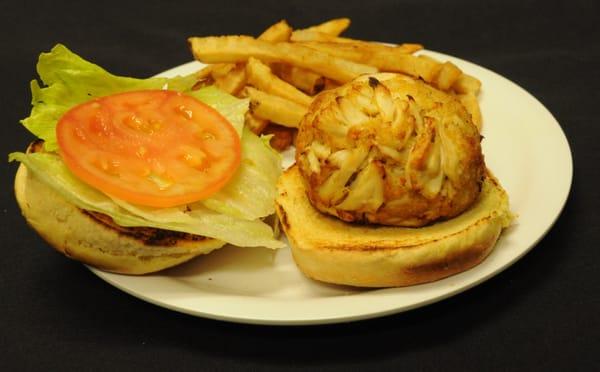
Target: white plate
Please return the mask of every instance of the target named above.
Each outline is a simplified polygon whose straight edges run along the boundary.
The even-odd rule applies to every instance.
[[[560,214],[569,193],[572,177],[572,160],[568,143],[558,123],[543,105],[523,89],[498,74],[476,65],[450,56],[432,52],[425,53],[441,60],[450,60],[466,72],[479,78],[483,85],[480,101],[484,119],[483,148],[487,163],[509,193],[512,209],[518,216],[516,224],[504,232],[492,254],[482,263],[469,271],[432,283],[402,288],[367,290],[323,284],[305,278],[297,269],[288,248],[274,251],[268,249],[227,247],[175,268],[154,275],[138,277],[113,274],[91,269],[96,275],[118,288],[145,301],[170,309],[197,316],[243,323],[290,325],[336,323],[376,317],[401,312],[435,302],[466,290],[499,273],[527,253],[547,232]],[[191,73],[201,66],[198,62],[191,62],[160,74],[166,76]]]

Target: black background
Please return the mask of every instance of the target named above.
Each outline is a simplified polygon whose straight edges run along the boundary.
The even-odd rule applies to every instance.
[[[189,369],[194,370],[291,370],[305,368],[319,370],[593,370],[600,364],[600,273],[598,172],[600,123],[600,7],[596,1],[454,1],[450,2],[361,0],[333,1],[153,1],[39,2],[25,1],[0,3],[1,120],[1,154],[23,149],[32,138],[17,122],[29,114],[29,81],[34,78],[37,55],[61,41],[75,52],[117,74],[146,77],[191,60],[185,39],[191,35],[258,34],[267,26],[283,18],[297,28],[346,15],[354,20],[347,36],[389,42],[420,42],[430,49],[464,58],[500,73],[525,88],[547,106],[561,124],[569,140],[574,158],[574,179],[568,203],[552,230],[528,255],[500,275],[456,297],[420,309],[383,318],[340,325],[301,327],[270,327],[233,324],[187,316],[144,303],[104,283],[79,264],[56,254],[26,225],[17,208],[11,188],[17,165],[0,162],[2,179],[0,285],[0,367],[15,370]]]

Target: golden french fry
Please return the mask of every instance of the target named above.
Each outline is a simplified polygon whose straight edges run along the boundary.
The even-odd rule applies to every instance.
[[[403,51],[404,53],[411,54],[423,49],[423,45],[415,43],[404,43],[393,47],[393,49],[399,49]]]
[[[470,93],[476,96],[479,92],[481,87],[481,82],[476,78],[472,76],[466,74],[462,74],[454,83],[451,88],[457,93],[462,94]]]
[[[226,63],[228,64],[222,63],[224,64],[220,64],[210,65],[213,67],[211,73],[212,77],[215,79],[221,78],[227,76],[233,70],[236,68],[236,64]]]
[[[290,40],[291,35],[293,30],[292,29],[285,20],[281,20],[268,28],[258,37],[258,39],[271,42],[279,42],[286,41]]]
[[[213,77],[212,76],[212,72],[215,65],[206,65],[196,73],[196,78],[197,76],[198,80],[202,80]]]
[[[335,42],[337,37],[335,36],[320,32],[309,30],[296,30],[291,34],[290,40],[294,42]]]
[[[300,45],[286,42],[271,43],[245,36],[223,36],[219,37],[192,37],[188,39],[193,54],[196,59],[204,63],[237,62],[245,62],[250,57],[255,57],[267,62],[280,62],[293,64],[299,67],[305,68],[337,81],[344,83],[349,81],[360,75],[379,72],[376,67],[349,61]]]
[[[390,46],[382,44],[365,42],[360,41],[343,43],[331,42],[307,41],[305,42],[299,42],[299,44],[312,48],[337,57],[361,63],[370,63],[373,55],[381,54],[390,58],[397,58],[398,55],[411,54],[423,48],[418,44],[403,44],[396,46]]]
[[[273,72],[283,80],[289,83],[309,95],[312,96],[323,90],[325,83],[325,78],[322,76],[311,71],[288,64],[277,63],[272,65]]]
[[[462,74],[462,71],[451,62],[447,61],[442,66],[436,78],[434,84],[440,89],[446,91],[450,89],[457,80]]]
[[[437,83],[436,79],[444,65],[430,57],[422,55],[416,56],[405,52],[401,48],[382,45],[374,46],[365,51],[366,46],[361,46],[349,43],[347,44],[319,42],[307,42],[301,44],[311,48],[315,48],[326,54],[346,60],[375,67],[382,72],[398,72],[406,74],[416,78],[420,78],[429,83],[436,85]],[[446,67],[448,70],[448,79],[452,78],[456,74],[450,74],[455,66],[451,65]],[[457,68],[455,69],[461,74],[463,73]]]
[[[232,64],[233,68],[227,74],[219,76],[213,76],[215,84],[218,88],[228,93],[233,95],[237,95],[244,87],[246,83],[246,79],[245,64],[237,64],[239,65]]]
[[[404,63],[407,71],[414,67],[413,73],[407,72],[406,73],[414,77],[420,77],[424,80],[429,83],[433,83],[438,75],[443,65],[437,60],[429,56],[425,55],[420,55],[417,59],[413,61],[409,59]]]
[[[333,36],[320,32],[308,30],[297,30],[292,33],[291,41],[307,45],[314,43],[328,43],[337,44],[341,48],[344,46],[353,45],[354,48],[361,47],[366,49],[363,53],[369,53],[370,49],[380,47],[384,48],[399,49],[396,51],[407,53],[413,53],[422,49],[424,45],[412,43],[406,43],[393,46],[375,42],[355,39],[351,39],[346,37]],[[320,45],[315,44],[315,48]],[[330,47],[334,47],[336,45],[330,45]]]
[[[359,43],[357,42],[369,43],[369,42],[356,39],[341,37],[317,31],[308,29],[302,30],[296,30],[291,34],[290,40],[294,42],[324,42],[347,43]]]
[[[258,135],[262,133],[263,133],[264,129],[269,125],[269,120],[263,119],[256,116],[247,111],[245,114],[245,125],[254,133]]]
[[[250,99],[250,110],[245,116],[246,125],[256,133],[265,133],[268,128],[277,128],[275,123],[288,127],[272,133],[278,148],[289,147],[292,129],[298,126],[312,100],[312,96],[325,89],[332,89],[361,75],[379,72],[393,72],[402,73],[422,80],[440,89],[454,94],[470,114],[475,125],[481,129],[482,117],[477,97],[482,83],[475,77],[465,74],[451,62],[442,62],[426,55],[412,55],[424,47],[419,44],[401,44],[396,46],[338,36],[351,24],[348,18],[331,19],[318,25],[294,31],[284,19],[267,28],[258,38],[246,36],[192,37],[188,39],[194,58],[205,63],[213,63],[197,73],[199,84],[213,83],[220,88],[234,95],[247,95]]]
[[[344,32],[350,25],[351,21],[349,18],[336,18],[338,19],[333,19],[314,26],[309,27],[305,29],[295,31],[293,32],[302,31],[300,32],[307,31],[316,32],[326,34],[326,35],[337,36]]]
[[[377,45],[403,49],[407,53],[413,53],[423,49],[423,45],[416,43],[405,43],[394,45],[387,44],[379,42],[369,41],[362,40],[342,37],[336,37],[331,40],[327,41],[343,44],[355,44],[369,46]]]
[[[464,94],[458,94],[457,97],[462,104],[470,115],[473,122],[480,131],[482,127],[482,116],[478,100],[474,94],[470,93]]]
[[[429,83],[433,83],[441,68],[441,64],[425,56],[414,56],[407,53],[392,60],[380,55],[373,57],[373,63],[382,66],[381,71],[398,72],[406,74],[416,78],[420,78]]]
[[[247,86],[244,89],[245,94],[250,98],[250,112],[257,117],[268,120],[274,123],[289,127],[297,128],[300,122],[307,111],[307,108],[292,101],[273,95],[264,92],[254,88]]]
[[[204,80],[210,78],[215,80],[217,86],[232,94],[238,93],[243,87],[243,83],[245,83],[245,71],[241,71],[239,68],[233,72],[234,76],[227,76],[232,70],[236,69],[236,65],[232,63],[218,63],[206,66],[197,73],[198,80]],[[267,28],[259,37],[259,39],[272,42],[285,41],[289,40],[292,32],[292,29],[284,19]]]
[[[246,73],[248,83],[262,91],[282,97],[308,107],[312,101],[312,98],[302,92],[292,85],[286,82],[273,74],[270,68],[259,60],[251,57],[246,64]]]

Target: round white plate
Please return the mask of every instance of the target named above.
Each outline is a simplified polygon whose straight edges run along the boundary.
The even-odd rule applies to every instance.
[[[380,289],[360,289],[319,283],[306,278],[297,270],[288,248],[276,251],[260,248],[239,248],[229,246],[180,266],[157,274],[138,277],[107,273],[91,268],[96,275],[118,288],[145,301],[173,310],[197,316],[242,323],[290,325],[336,323],[376,317],[401,312],[435,302],[466,290],[499,273],[527,253],[547,232],[560,214],[569,193],[572,177],[572,160],[569,145],[558,123],[547,109],[529,93],[500,75],[474,64],[441,53],[425,52],[440,60],[450,60],[466,72],[482,80],[482,90],[479,98],[484,120],[483,134],[485,138],[482,143],[487,165],[499,179],[510,196],[511,208],[518,216],[515,224],[504,232],[490,256],[481,264],[463,273],[432,283],[402,288]],[[192,62],[164,72],[162,76],[192,73],[203,65]],[[293,154],[287,153],[288,161]]]

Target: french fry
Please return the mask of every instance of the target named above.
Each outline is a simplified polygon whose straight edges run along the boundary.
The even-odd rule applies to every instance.
[[[466,74],[462,74],[454,83],[451,88],[457,93],[462,94],[470,93],[476,96],[479,92],[481,87],[481,82],[476,78],[472,76]]]
[[[404,73],[415,78],[420,78],[429,83],[433,83],[441,68],[441,64],[438,62],[426,56],[416,56],[409,54],[397,55],[395,59],[391,59],[383,53],[371,57],[371,63],[379,68],[383,71]]]
[[[335,42],[337,37],[332,35],[316,31],[306,29],[304,30],[295,30],[292,34],[290,38],[291,42]]]
[[[242,89],[246,79],[244,70],[238,67],[236,70],[236,64],[230,63],[219,63],[206,66],[197,73],[198,80],[204,80],[210,77],[215,81],[215,85],[231,94],[236,94]],[[281,20],[268,28],[258,37],[262,40],[271,42],[288,41],[291,35],[292,29],[285,20]],[[227,75],[231,72],[232,76]]]
[[[210,78],[212,78],[212,72],[214,68],[215,65],[206,65],[196,73],[196,76],[198,80],[204,80]]]
[[[353,45],[355,48],[360,47],[367,49],[361,52],[368,53],[371,48],[384,47],[396,49],[406,53],[413,53],[424,48],[421,44],[411,43],[405,43],[394,46],[386,45],[382,43],[365,41],[356,39],[333,36],[320,32],[308,30],[296,30],[292,35],[290,39],[291,41],[300,43],[305,45],[309,45],[313,43],[330,43],[332,47],[337,45],[341,48],[348,45]],[[315,44],[316,48],[319,44]]]
[[[312,41],[298,42],[297,43],[323,52],[328,54],[337,56],[341,58],[361,63],[370,63],[373,55],[380,54],[388,56],[388,58],[395,58],[399,55],[410,54],[422,49],[422,45],[418,44],[403,44],[396,46],[390,46],[376,43],[360,42],[350,42],[344,43]]]
[[[479,131],[481,131],[482,125],[482,116],[480,108],[477,97],[471,93],[464,94],[460,94],[456,96],[462,104],[469,113],[474,124],[475,124]]]
[[[407,61],[403,61],[406,66],[402,66],[408,70],[405,73],[417,78],[420,77],[425,81],[429,83],[433,83],[438,75],[443,65],[437,60],[429,56],[425,55],[419,55],[414,61],[409,58]],[[413,72],[410,71],[411,67],[414,68]]]
[[[279,96],[295,102],[304,106],[308,107],[312,101],[312,98],[302,92],[292,85],[284,81],[273,74],[270,68],[259,60],[251,57],[246,64],[246,70],[247,80],[249,84],[265,92]]]
[[[288,127],[297,128],[300,122],[307,111],[307,108],[292,101],[273,95],[264,92],[246,85],[244,92],[250,99],[250,113],[258,117]]]
[[[254,133],[258,135],[262,133],[269,124],[269,121],[265,119],[260,118],[252,114],[248,111],[245,114],[245,125]]]
[[[350,25],[351,21],[349,18],[339,18],[335,19],[332,19],[323,23],[300,30],[296,30],[292,35],[297,32],[303,32],[307,31],[320,33],[332,36],[337,36],[344,32]]]
[[[318,42],[301,43],[310,48],[316,48],[323,53],[346,60],[362,64],[376,67],[379,71],[394,72],[400,72],[436,85],[438,83],[436,79],[443,68],[448,69],[448,74],[443,76],[446,80],[441,81],[446,85],[452,85],[453,81],[450,78],[459,76],[463,73],[453,65],[446,66],[430,57],[422,55],[418,56],[407,53],[402,49],[383,45],[377,45],[365,51],[365,46],[361,46],[350,44],[342,44]]]
[[[451,62],[447,61],[442,66],[435,80],[434,84],[441,90],[448,91],[456,81],[462,74],[462,71]]]
[[[355,43],[376,44],[376,43],[355,39],[343,37],[338,36],[321,32],[315,30],[307,29],[302,30],[297,30],[292,33],[290,40],[294,42],[331,42],[344,44],[345,43]]]
[[[366,41],[358,39],[349,38],[343,37],[338,36],[328,41],[345,44],[346,43],[354,44],[377,45],[387,45],[384,43],[372,41]],[[403,44],[393,45],[393,47],[398,47],[405,48],[408,53],[412,53],[423,49],[423,45],[416,43],[401,43]],[[392,46],[391,44],[387,46]]]
[[[281,20],[268,28],[258,37],[258,39],[271,42],[280,42],[285,41],[289,41],[292,34],[292,29],[285,20]]]
[[[323,90],[325,83],[325,78],[322,76],[311,71],[288,64],[277,63],[272,65],[273,72],[283,80],[296,87],[307,94],[312,96]]]
[[[232,95],[236,95],[243,89],[246,84],[245,64],[234,65],[234,68],[225,75],[220,76],[214,78],[214,82],[217,87],[222,90]]]
[[[197,72],[198,87],[213,83],[221,89],[238,96],[250,97],[250,109],[245,118],[246,125],[257,134],[272,132],[274,147],[282,149],[290,145],[292,136],[311,103],[314,95],[323,90],[332,89],[361,75],[379,72],[393,72],[406,74],[454,95],[468,111],[474,124],[480,129],[482,124],[482,116],[477,97],[482,83],[475,77],[465,74],[453,63],[440,61],[426,55],[413,55],[423,49],[423,45],[406,43],[395,46],[339,36],[350,26],[350,19],[339,17],[305,29],[293,30],[284,19],[272,25],[256,38],[248,36],[194,37],[187,39],[195,59],[210,65]]]
[[[212,67],[211,76],[215,79],[221,78],[227,76],[233,70],[236,68],[236,64],[226,63],[228,64],[219,64],[211,65]]]
[[[192,37],[188,39],[193,54],[196,59],[204,63],[237,62],[245,62],[250,56],[269,62],[280,62],[293,64],[299,67],[305,68],[342,83],[347,82],[360,75],[379,72],[376,67],[344,60],[304,46],[286,42],[271,43],[245,36],[223,36],[219,37]]]

